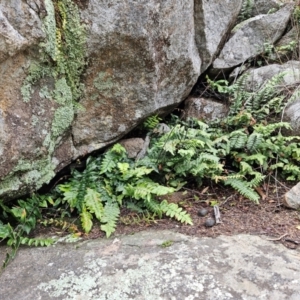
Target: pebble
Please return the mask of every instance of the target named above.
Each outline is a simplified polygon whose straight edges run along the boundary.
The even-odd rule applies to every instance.
[[[205,226],[207,227],[211,227],[215,225],[215,220],[211,218],[207,219],[205,222]]]
[[[203,217],[207,215],[208,214],[208,210],[205,208],[203,208],[198,211],[198,216]]]

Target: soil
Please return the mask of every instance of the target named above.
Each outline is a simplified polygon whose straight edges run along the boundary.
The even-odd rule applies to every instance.
[[[275,183],[266,185],[261,189],[261,195],[266,199],[261,199],[259,204],[256,204],[251,201],[246,199],[235,191],[222,185],[210,184],[202,186],[201,190],[197,189],[186,189],[164,198],[167,198],[169,202],[176,203],[185,209],[191,216],[193,221],[193,225],[185,225],[166,217],[162,219],[156,219],[149,215],[135,213],[126,209],[122,209],[117,228],[115,234],[133,234],[136,232],[148,229],[171,229],[181,233],[193,236],[198,236],[215,237],[219,235],[233,235],[242,233],[262,236],[266,239],[277,243],[281,243],[288,248],[295,249],[300,246],[300,212],[283,206],[281,200],[283,196],[294,184],[288,183],[284,183],[276,181]],[[213,205],[219,206],[221,221],[222,222],[211,227],[206,227],[205,222],[209,219],[215,219]],[[92,239],[105,237],[104,233],[100,230],[100,226],[95,225],[89,235],[81,235],[87,239]],[[37,231],[39,234],[51,231],[57,233],[57,228],[44,228],[40,227]],[[209,212],[203,217],[199,215],[199,211],[204,208]]]

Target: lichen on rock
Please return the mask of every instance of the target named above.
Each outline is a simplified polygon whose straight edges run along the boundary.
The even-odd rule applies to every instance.
[[[13,190],[20,195],[40,187],[54,177],[56,165],[53,161],[52,157],[63,136],[70,127],[78,106],[76,102],[82,94],[82,86],[80,82],[80,77],[85,65],[85,55],[86,31],[84,26],[81,22],[78,7],[72,0],[44,0],[45,8],[47,13],[43,19],[42,29],[46,37],[39,45],[39,55],[31,58],[29,67],[20,91],[24,105],[28,107],[29,121],[27,126],[44,140],[32,142],[34,147],[31,151],[32,155],[24,154],[30,152],[20,148],[15,165],[6,177],[2,178],[0,186],[0,194],[5,194],[9,197],[8,191]]]

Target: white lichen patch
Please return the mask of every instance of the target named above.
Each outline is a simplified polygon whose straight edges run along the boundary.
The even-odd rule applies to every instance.
[[[156,252],[144,254],[136,260],[128,259],[122,255],[122,259],[115,258],[112,262],[110,256],[102,258],[97,258],[98,252],[97,254],[85,256],[84,267],[72,271],[68,271],[64,273],[57,279],[42,283],[38,287],[39,290],[45,292],[51,297],[57,297],[68,300],[80,298],[101,300],[108,299],[123,300],[136,298],[149,300],[166,299],[174,299],[166,296],[177,295],[176,299],[184,299],[184,295],[190,295],[188,299],[199,299],[199,296],[205,291],[205,287],[212,283],[219,299],[231,299],[234,297],[228,292],[221,294],[222,288],[217,280],[211,274],[203,274],[198,259],[185,257],[170,252],[158,257]],[[167,257],[172,256],[173,259],[164,259],[163,256]]]

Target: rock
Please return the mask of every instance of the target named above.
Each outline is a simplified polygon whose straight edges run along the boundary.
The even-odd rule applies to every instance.
[[[191,118],[196,118],[203,121],[208,122],[216,120],[216,119],[226,117],[228,112],[228,108],[226,104],[219,102],[212,98],[194,97],[190,96],[185,102],[185,107],[183,113],[183,115],[184,119]]]
[[[203,208],[198,211],[198,216],[203,217],[207,215],[208,214],[208,210],[205,208]]]
[[[230,69],[244,62],[248,59],[253,58],[263,52],[266,43],[273,44],[281,37],[291,16],[295,4],[289,3],[275,13],[267,15],[260,15],[247,20],[238,25],[236,30],[234,30],[232,36],[225,45],[217,59],[213,63],[214,72],[220,71],[223,69]]]
[[[200,73],[201,61],[195,44],[193,15],[194,11],[193,1],[170,0],[164,1],[109,1],[103,0],[77,1],[62,0],[67,10],[60,13],[59,20],[66,19],[60,23],[55,16],[62,7],[54,7],[51,0],[16,0],[12,1],[0,1],[0,93],[0,197],[7,200],[34,191],[53,178],[57,172],[73,160],[114,142],[122,137],[142,120],[153,113],[168,112],[188,96]],[[75,104],[78,99],[80,86],[84,87],[84,94],[79,104]],[[74,2],[81,2],[81,19]],[[86,67],[84,57],[88,57],[90,62]],[[82,68],[86,69],[85,76],[81,76]],[[86,33],[81,25],[85,23]]]
[[[282,80],[281,85],[293,85],[297,84],[300,80],[300,61],[289,61],[286,63],[281,65],[279,64],[273,64],[262,67],[256,69],[252,69],[243,73],[247,76],[246,83],[246,89],[249,91],[255,91],[273,77],[278,74],[282,72],[286,73]]]
[[[194,15],[195,19],[195,31],[196,43],[202,60],[201,73],[205,71],[211,63],[214,57],[223,45],[228,35],[235,24],[242,5],[243,0],[237,0],[233,1],[229,0],[225,0],[221,1],[217,0],[211,0],[209,1],[195,1],[195,11]]]
[[[284,121],[290,123],[290,124],[293,130],[288,132],[289,135],[300,136],[300,96],[299,98],[292,102],[287,105],[284,111],[283,120]]]
[[[0,7],[1,11],[2,33],[0,40],[0,97],[0,155],[0,198],[7,200],[34,191],[53,178],[56,172],[72,161],[73,152],[73,144],[71,135],[69,130],[75,114],[74,102],[78,99],[74,96],[79,85],[80,70],[83,66],[84,46],[85,41],[83,27],[80,22],[80,17],[75,5],[70,1],[65,1],[66,9],[64,16],[68,18],[63,28],[56,23],[55,10],[52,1],[22,1],[16,0],[14,1],[1,1]],[[72,24],[77,26],[76,31],[69,32]],[[61,30],[65,34],[64,39],[59,40]],[[72,39],[72,47],[65,44]],[[5,56],[1,54],[2,49],[6,49]]]
[[[205,223],[205,227],[213,227],[215,224],[216,223],[214,219],[210,218],[206,220]]]
[[[244,2],[244,13],[248,16],[249,14],[249,17],[254,17],[261,14],[268,14],[270,13],[278,10],[282,4],[282,1],[276,0],[247,0],[242,2]]]
[[[143,148],[144,144],[144,140],[141,138],[130,138],[128,139],[124,139],[118,142],[126,149],[129,159],[130,158],[136,158],[138,154]]]
[[[32,3],[27,3],[21,0],[16,0],[9,4],[9,1],[1,1],[0,6],[0,63],[7,59],[24,50],[27,48],[37,44],[43,38],[45,38],[45,34],[42,29],[42,23],[38,11],[43,9],[43,4],[38,1],[36,1],[33,6],[33,1],[27,1]]]
[[[194,27],[194,1],[169,0],[161,1],[152,0],[132,1],[122,1],[90,0],[87,9],[82,11],[82,17],[90,25],[88,35],[88,53],[91,62],[88,67],[83,81],[86,89],[84,97],[80,102],[85,110],[78,113],[74,123],[72,132],[76,149],[76,156],[98,149],[119,139],[147,116],[159,112],[168,112],[188,96],[200,73],[201,61],[195,44]]]
[[[174,203],[178,204],[192,198],[193,196],[191,192],[185,191],[178,191],[180,192],[175,192],[171,194],[160,196],[157,198],[161,201],[164,201],[162,200],[166,199],[168,203]]]
[[[290,208],[295,209],[299,209],[300,207],[300,183],[299,183],[296,185],[284,195],[283,202],[284,205]]]
[[[299,39],[298,28],[295,26],[282,37],[276,44],[273,52],[267,56],[267,59],[269,63],[275,62],[279,63],[283,63],[293,59],[293,55],[298,55],[296,53],[299,46]]]

